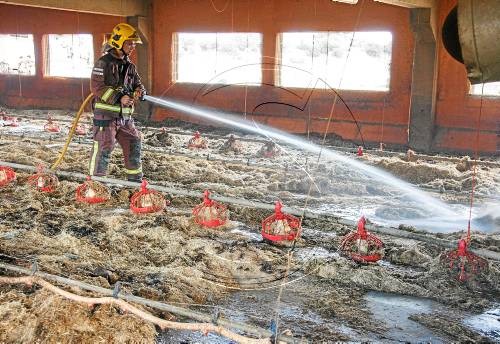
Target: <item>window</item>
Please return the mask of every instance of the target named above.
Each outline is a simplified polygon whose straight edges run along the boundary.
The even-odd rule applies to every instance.
[[[392,32],[378,31],[376,32],[292,32],[282,33],[280,38],[281,54],[281,66],[279,72],[279,85],[286,87],[328,87],[322,82],[318,82],[318,78],[324,80],[330,87],[342,89],[357,90],[388,91],[390,83],[390,71],[392,47]]]
[[[262,35],[257,33],[177,33],[176,38],[176,61],[174,77],[174,81],[179,82],[234,84],[261,84],[261,65]]]
[[[92,68],[94,63],[93,38],[91,34],[65,34],[61,35],[49,34],[47,42],[48,57],[46,67],[46,75],[50,76],[65,77],[90,78]]]
[[[33,35],[29,34],[0,34],[0,74],[8,74],[35,75],[35,66],[34,43]]]
[[[500,96],[500,82],[490,82],[484,84],[484,91],[483,88],[483,84],[479,84],[471,85],[470,89],[469,94],[473,95],[496,96]]]

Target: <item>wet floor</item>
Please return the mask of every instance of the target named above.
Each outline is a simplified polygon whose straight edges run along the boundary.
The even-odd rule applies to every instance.
[[[469,318],[464,323],[469,326],[481,334],[499,343],[500,343],[500,304],[495,308],[491,309],[487,311],[482,314],[473,316]]]
[[[368,307],[376,320],[387,327],[388,329],[385,333],[384,341],[396,343],[399,342],[424,343],[432,343],[437,344],[446,343],[447,341],[434,333],[422,325],[409,319],[410,316],[416,314],[431,313],[440,308],[439,304],[431,300],[420,298],[377,292],[369,292],[364,296]]]
[[[449,339],[433,332],[419,323],[408,318],[412,315],[428,314],[438,311],[443,311],[443,305],[428,299],[378,292],[367,292],[364,298],[373,318],[387,329],[381,333],[361,332],[350,327],[335,318],[328,318],[307,308],[303,302],[305,296],[298,287],[294,287],[289,290],[285,290],[279,303],[277,301],[278,291],[263,291],[237,292],[231,295],[223,304],[219,306],[224,317],[233,321],[260,326],[262,328],[269,328],[272,321],[278,319],[279,331],[291,331],[296,337],[306,339],[311,343],[318,342],[329,342],[328,333],[335,333],[335,337],[344,336],[345,340],[354,342],[415,343],[431,343],[435,344],[448,343]],[[463,323],[494,342],[500,342],[500,309],[492,309],[480,315],[470,317]],[[168,331],[161,334],[158,338],[158,343],[203,343],[226,344],[232,343],[231,341],[213,334],[206,335],[185,331]]]
[[[310,342],[326,342],[331,338],[343,337],[358,341],[366,341],[374,338],[362,334],[334,318],[328,318],[310,309],[305,306],[309,295],[305,286],[299,284],[292,287],[284,289],[279,302],[278,301],[279,289],[255,291],[242,291],[233,293],[220,305],[223,316],[232,321],[255,325],[269,330],[273,321],[278,323],[277,333],[292,333],[296,339],[304,338]],[[184,331],[170,331],[162,334],[158,339],[158,343],[205,343],[228,344],[233,342],[213,334],[206,336],[202,334]]]

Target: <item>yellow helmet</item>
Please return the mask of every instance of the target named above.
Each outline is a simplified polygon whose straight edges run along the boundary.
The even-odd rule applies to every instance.
[[[109,45],[114,48],[121,49],[125,41],[130,40],[139,44],[143,44],[141,40],[137,33],[136,29],[130,25],[125,23],[120,23],[114,27],[113,31],[108,41]]]

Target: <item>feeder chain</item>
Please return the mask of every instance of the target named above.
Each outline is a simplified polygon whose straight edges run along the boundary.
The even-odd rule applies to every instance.
[[[147,191],[147,189],[148,183],[146,179],[143,179],[141,183],[141,192],[146,193]]]

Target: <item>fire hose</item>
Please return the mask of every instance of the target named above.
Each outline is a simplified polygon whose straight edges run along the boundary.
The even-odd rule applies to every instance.
[[[82,103],[78,111],[70,129],[66,141],[62,150],[58,158],[52,165],[50,169],[52,170],[56,170],[63,160],[65,155],[74,135],[77,128],[81,116],[83,112],[85,107],[93,97],[93,95],[91,92],[87,97]],[[136,92],[128,92],[125,94],[136,100],[145,101],[145,92],[140,94]]]
[[[79,122],[81,115],[83,112],[85,107],[92,98],[94,94],[90,93],[87,97],[82,103],[77,113],[75,118],[69,131],[69,133],[63,148],[57,160],[52,164],[51,169],[52,170],[56,170],[63,160],[69,146],[71,142]]]

